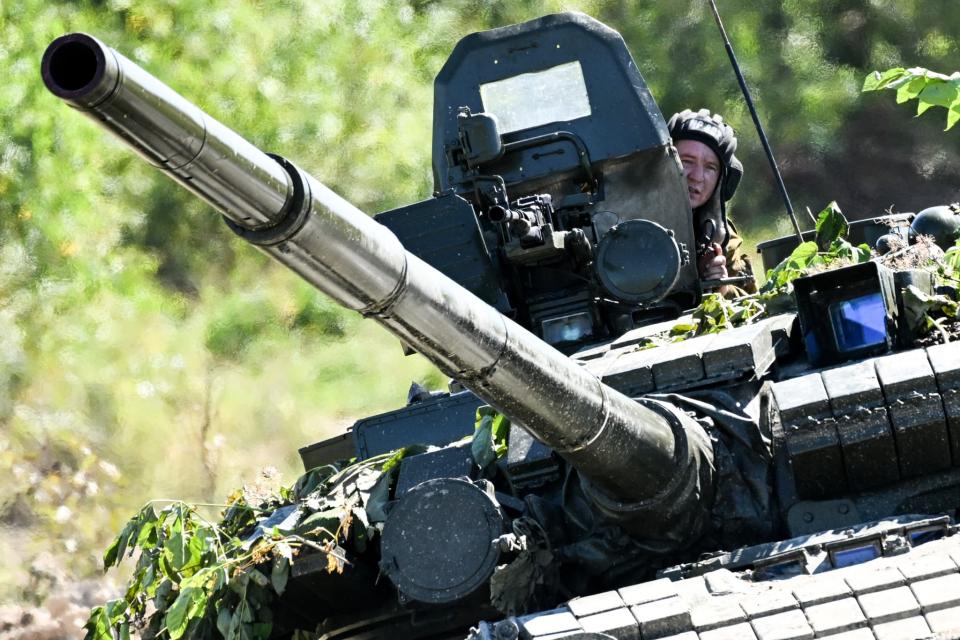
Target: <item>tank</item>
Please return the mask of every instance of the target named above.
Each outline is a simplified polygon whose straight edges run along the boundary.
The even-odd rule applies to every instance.
[[[582,14],[561,14],[465,37],[436,78],[433,135],[434,197],[370,218],[285,158],[262,152],[114,50],[87,34],[64,35],[49,46],[42,63],[43,81],[52,92],[111,132],[222,214],[228,227],[344,306],[385,326],[410,351],[422,353],[452,378],[450,393],[412,388],[407,406],[356,421],[350,432],[300,449],[308,471],[347,457],[371,462],[400,449],[406,453],[390,475],[354,477],[340,488],[360,499],[363,545],[340,549],[340,572],[328,572],[329,551],[298,557],[273,617],[273,638],[306,629],[323,638],[702,638],[864,638],[960,636],[960,365],[960,345],[916,347],[917,321],[908,296],[946,294],[927,272],[866,261],[797,278],[779,313],[750,324],[673,343],[662,340],[723,281],[701,282],[696,265],[699,244],[679,162],[661,113],[619,33]],[[278,510],[259,526],[277,526],[299,515],[296,505]]]

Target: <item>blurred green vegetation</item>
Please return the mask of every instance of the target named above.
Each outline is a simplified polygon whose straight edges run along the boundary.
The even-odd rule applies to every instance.
[[[221,0],[21,0],[0,4],[0,342],[0,471],[6,479],[0,499],[0,600],[25,596],[26,567],[35,552],[50,549],[80,576],[95,569],[94,557],[133,509],[151,496],[214,502],[262,467],[274,464],[291,479],[298,467],[297,447],[319,440],[364,414],[401,405],[410,379],[441,387],[443,377],[420,357],[404,358],[396,342],[377,327],[341,310],[230,234],[212,212],[47,93],[39,79],[39,61],[47,42],[67,31],[94,33],[261,147],[285,154],[370,214],[428,197],[432,189],[429,152],[433,77],[460,36],[564,9],[585,11],[622,32],[664,113],[704,105],[721,112],[738,130],[747,175],[732,211],[752,242],[789,229],[708,9],[704,0],[640,1],[323,0],[274,2]],[[952,0],[787,0],[775,3],[724,0],[720,7],[798,210],[837,200],[851,218],[960,200],[960,137],[943,137],[941,117],[925,116],[911,123],[912,108],[859,90],[865,75],[875,69],[917,65],[949,73],[958,66],[960,16]]]

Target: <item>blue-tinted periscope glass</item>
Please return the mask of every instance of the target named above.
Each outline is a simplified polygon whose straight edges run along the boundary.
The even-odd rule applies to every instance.
[[[865,546],[834,552],[834,564],[836,568],[844,567],[862,563],[879,557],[879,551],[874,544]]]
[[[886,314],[882,294],[878,292],[831,304],[829,308],[831,321],[837,341],[838,350],[842,353],[883,343],[886,337]]]

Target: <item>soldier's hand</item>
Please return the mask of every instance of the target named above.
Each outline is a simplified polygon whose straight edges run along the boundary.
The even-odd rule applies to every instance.
[[[700,257],[698,264],[699,271],[701,279],[706,280],[716,280],[728,277],[725,257],[722,249],[719,244],[713,243],[704,255]]]
[[[720,280],[728,276],[726,264],[726,258],[720,245],[714,242],[698,261],[698,267],[700,276],[702,281]],[[715,289],[722,296],[726,296],[730,290],[729,285],[723,285]],[[706,290],[709,290],[714,287],[710,287]]]

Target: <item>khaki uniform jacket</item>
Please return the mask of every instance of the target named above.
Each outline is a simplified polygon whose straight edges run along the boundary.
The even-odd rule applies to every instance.
[[[753,269],[750,259],[742,250],[743,239],[738,233],[733,221],[728,217],[726,222],[728,227],[728,237],[724,252],[726,258],[728,275],[732,277],[753,275]],[[725,297],[732,298],[757,292],[756,280],[736,286],[730,286]]]

